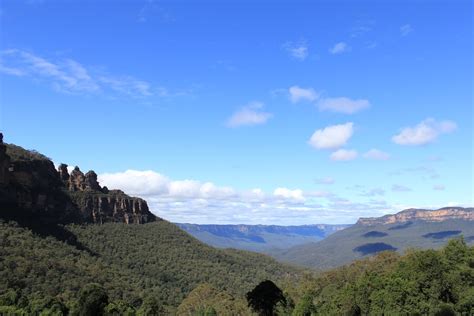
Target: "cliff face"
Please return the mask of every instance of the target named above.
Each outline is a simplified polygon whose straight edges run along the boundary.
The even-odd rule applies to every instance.
[[[363,225],[391,224],[398,223],[404,223],[414,221],[442,222],[448,220],[457,219],[461,220],[474,221],[474,208],[451,207],[447,207],[436,210],[408,209],[392,215],[387,215],[376,218],[360,218],[357,223]]]
[[[36,218],[41,218],[41,221],[49,223],[92,223],[119,222],[141,224],[156,220],[155,216],[149,211],[147,204],[143,199],[131,197],[118,190],[108,190],[106,187],[102,188],[97,181],[97,175],[93,170],[83,174],[77,166],[69,175],[67,165],[61,164],[57,171],[51,160],[35,152],[28,151],[14,145],[7,145],[0,141],[0,215],[7,218],[23,218],[32,221]]]
[[[71,198],[79,208],[83,217],[88,221],[96,223],[112,222],[119,222],[140,224],[149,222],[154,220],[155,216],[149,211],[147,203],[142,199],[126,195],[123,191],[117,190],[110,190],[106,187],[101,187],[97,180],[97,175],[94,171],[90,171],[85,174],[76,166],[70,175],[67,170],[67,165],[61,164],[58,169],[58,174],[64,186],[69,192]]]

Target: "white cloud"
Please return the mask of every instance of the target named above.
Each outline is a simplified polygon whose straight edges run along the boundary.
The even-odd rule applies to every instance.
[[[311,102],[316,100],[319,96],[319,95],[314,89],[310,88],[302,88],[298,86],[293,86],[289,88],[289,93],[291,102],[296,103],[300,101],[307,101]]]
[[[284,49],[295,59],[301,61],[305,60],[309,54],[309,50],[307,45],[305,41],[301,41],[297,43],[289,42],[288,42],[283,45]]]
[[[227,124],[228,127],[237,127],[247,125],[257,125],[266,123],[273,115],[271,113],[262,111],[263,103],[259,102],[251,102],[236,112],[228,119]]]
[[[407,192],[412,191],[411,189],[403,185],[394,184],[394,186],[393,184],[391,190],[395,192]]]
[[[0,52],[0,72],[9,75],[25,77],[29,77],[37,81],[49,83],[55,90],[66,93],[77,94],[95,94],[100,93],[116,95],[124,95],[136,98],[142,98],[155,96],[160,97],[168,97],[174,95],[181,95],[184,93],[179,93],[171,94],[164,88],[160,86],[155,86],[144,80],[125,75],[114,75],[100,71],[96,68],[92,67],[87,67],[77,61],[65,58],[54,60],[35,55],[29,52],[16,49],[8,49]],[[166,94],[162,93],[166,90]]]
[[[400,27],[400,33],[402,36],[406,36],[410,33],[413,32],[413,29],[410,24],[405,24]]]
[[[1,59],[0,61],[0,73],[20,77],[27,75],[27,74],[24,70],[16,68],[10,67],[4,66],[6,65],[1,64]]]
[[[133,96],[140,96],[145,97],[153,95],[150,84],[147,81],[139,80],[129,76],[119,76],[115,77],[109,76],[100,76],[97,81],[115,91],[126,95]]]
[[[397,144],[402,145],[409,145],[413,146],[420,145],[424,145],[432,142],[436,140],[439,135],[447,133],[453,132],[457,127],[456,123],[449,121],[441,121],[439,122],[431,118],[428,118],[418,124],[414,127],[406,127],[401,129],[400,133],[392,137],[392,141]]]
[[[344,124],[336,125],[329,126],[323,129],[316,130],[310,138],[309,143],[312,147],[319,149],[332,149],[336,148],[341,147],[346,144],[353,134],[353,122],[349,122]]]
[[[336,43],[333,47],[329,49],[329,52],[332,54],[339,54],[350,51],[350,47],[344,42],[338,42],[340,43]]]
[[[363,155],[365,159],[379,160],[386,160],[390,159],[390,155],[387,153],[377,149],[372,149],[368,151]]]
[[[170,190],[169,188],[171,181],[166,177],[160,174],[150,170],[144,171],[129,170],[119,173],[108,173],[100,174],[98,178],[100,183],[106,186],[110,189],[121,189],[132,195],[155,195],[168,194]]]
[[[97,92],[100,88],[90,76],[85,68],[75,61],[68,59],[57,62],[53,62],[25,51],[14,49],[1,51],[2,63],[1,69],[5,74],[20,76],[29,76],[41,79],[46,79],[50,81],[55,89],[70,93],[77,92]]]
[[[299,189],[292,190],[287,188],[278,188],[274,190],[274,196],[279,197],[285,198],[287,199],[304,200],[303,193],[303,191]]]
[[[192,180],[174,180],[154,171],[128,170],[124,172],[100,174],[98,178],[101,184],[113,189],[120,189],[128,194],[141,197],[147,200],[151,211],[157,215],[171,221],[176,222],[235,224],[243,223],[250,224],[279,224],[292,225],[315,223],[354,223],[359,216],[377,216],[389,212],[393,212],[393,208],[382,201],[353,202],[324,191],[307,191],[297,188],[292,189],[282,186],[277,188],[270,193],[265,193],[261,188],[256,188],[246,191],[240,191],[230,187],[216,185],[211,182]]]
[[[433,190],[439,191],[443,191],[445,190],[445,186],[444,185],[438,184],[439,185],[434,185],[433,188]]]
[[[330,158],[331,160],[336,161],[350,161],[356,159],[358,155],[357,151],[354,150],[340,149],[336,151],[332,153],[331,152]]]
[[[361,99],[353,100],[349,98],[345,97],[338,97],[336,98],[324,98],[319,101],[318,104],[319,109],[323,111],[329,111],[347,114],[352,114],[367,108],[370,107],[370,102],[365,99]]]

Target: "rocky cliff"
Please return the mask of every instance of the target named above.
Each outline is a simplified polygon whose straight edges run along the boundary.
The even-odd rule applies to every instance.
[[[474,208],[450,207],[447,207],[435,210],[415,209],[410,209],[404,210],[396,214],[385,215],[385,216],[374,218],[360,218],[357,223],[363,225],[371,225],[386,224],[403,223],[417,221],[442,222],[448,220],[457,219],[461,220],[474,221]]]
[[[105,187],[101,187],[97,180],[97,175],[93,170],[84,174],[77,166],[69,175],[66,164],[61,164],[57,171],[52,161],[46,157],[34,151],[28,151],[16,145],[3,143],[3,137],[0,138],[0,217],[11,218],[20,218],[32,220],[40,215],[41,220],[48,223],[92,223],[119,222],[141,224],[156,220],[155,216],[149,211],[146,201],[142,199],[129,196],[119,190],[109,190]]]
[[[71,198],[79,208],[83,217],[88,221],[96,223],[101,223],[110,221],[140,224],[154,220],[154,215],[149,211],[148,206],[145,200],[134,197],[130,197],[120,190],[110,190],[106,187],[101,187],[97,180],[97,174],[93,171],[89,171],[85,174],[76,166],[69,175],[66,164],[61,164],[58,169],[58,174],[64,186],[69,192]]]

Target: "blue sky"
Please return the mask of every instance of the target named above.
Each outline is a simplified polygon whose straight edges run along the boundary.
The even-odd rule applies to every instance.
[[[98,172],[102,184],[146,198],[155,213],[171,221],[204,223],[251,223],[274,224],[351,223],[361,216],[377,216],[410,207],[436,208],[451,205],[473,206],[473,33],[471,1],[99,1],[7,1],[1,3],[0,108],[0,127],[7,141],[45,153],[57,163],[63,162]]]

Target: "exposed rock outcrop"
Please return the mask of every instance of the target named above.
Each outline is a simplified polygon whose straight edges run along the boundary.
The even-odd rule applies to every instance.
[[[3,142],[3,135],[4,134],[0,133],[0,186],[5,185],[7,185],[9,181],[9,176],[8,176],[10,165],[10,158],[6,153],[6,146]]]
[[[363,225],[392,224],[399,223],[404,223],[414,221],[419,221],[440,222],[454,219],[474,221],[474,208],[450,207],[447,207],[436,210],[412,209],[408,209],[395,214],[386,215],[381,217],[373,218],[360,218],[357,223]]]
[[[68,182],[70,176],[69,175],[67,167],[69,167],[65,164],[60,164],[58,168],[59,176],[61,180],[62,181],[66,183],[67,182]]]
[[[137,198],[132,198],[117,190],[113,190],[106,194],[86,194],[77,198],[73,198],[79,206],[84,217],[90,221],[95,223],[114,222],[123,222],[127,224],[140,224],[152,221],[154,217],[149,211],[147,204],[143,199]]]
[[[6,155],[0,156],[0,165],[2,169],[2,173],[7,181],[4,185],[0,186],[0,216],[7,218],[20,218],[33,221],[39,214],[43,223],[66,222],[77,222],[81,221],[80,214],[63,187],[62,183],[52,161],[37,153],[25,150],[21,147],[10,144],[0,144],[6,148]]]
[[[110,190],[106,187],[102,188],[97,181],[97,175],[94,171],[90,171],[85,174],[77,167],[69,174],[66,164],[60,164],[57,171],[51,160],[40,154],[32,151],[28,151],[18,146],[4,144],[2,140],[0,144],[0,217],[13,218],[22,217],[31,220],[39,216],[43,222],[50,223],[93,223],[116,222],[143,224],[157,219],[149,210],[147,203],[142,199],[129,196],[119,190]]]
[[[85,190],[100,191],[101,191],[101,188],[97,180],[97,175],[94,171],[90,170],[85,175]]]

